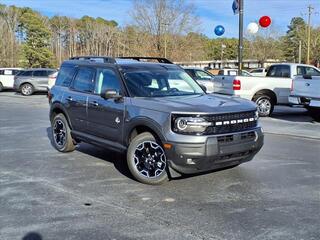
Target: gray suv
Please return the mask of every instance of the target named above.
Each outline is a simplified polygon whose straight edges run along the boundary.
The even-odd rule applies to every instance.
[[[238,98],[210,95],[180,67],[163,58],[146,58],[116,59],[104,57],[83,57],[65,61],[61,66],[55,85],[48,94],[50,105],[50,116],[54,146],[61,152],[71,152],[82,141],[125,153],[128,167],[133,176],[140,182],[150,184],[161,184],[169,178],[174,178],[183,174],[191,174],[210,171],[216,169],[235,166],[251,160],[263,145],[263,133],[259,125],[256,105],[250,101]]]
[[[58,71],[56,69],[44,68],[35,68],[33,69],[28,69],[20,71],[15,77],[14,80],[14,88],[17,92],[21,92],[21,94],[27,96],[31,95],[35,92],[46,92],[48,88],[48,83],[51,75],[54,76],[52,75]]]

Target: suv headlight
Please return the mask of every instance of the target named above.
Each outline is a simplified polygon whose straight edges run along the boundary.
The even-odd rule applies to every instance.
[[[199,134],[203,133],[206,129],[207,127],[212,125],[213,124],[207,121],[203,118],[199,117],[181,117],[177,116],[172,118],[172,130],[177,133],[186,134]]]

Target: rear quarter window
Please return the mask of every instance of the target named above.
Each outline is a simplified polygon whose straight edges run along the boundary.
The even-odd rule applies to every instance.
[[[76,70],[75,67],[71,66],[62,66],[58,74],[57,79],[55,85],[67,87],[69,87],[71,83]]]

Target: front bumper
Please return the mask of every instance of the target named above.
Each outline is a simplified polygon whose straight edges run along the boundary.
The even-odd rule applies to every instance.
[[[204,143],[189,144],[181,143],[169,143],[173,146],[170,150],[166,150],[166,153],[170,167],[176,171],[185,174],[190,174],[204,172],[240,164],[251,160],[259,151],[262,148],[264,140],[262,129],[259,127],[252,130],[242,132],[212,136],[208,136]]]

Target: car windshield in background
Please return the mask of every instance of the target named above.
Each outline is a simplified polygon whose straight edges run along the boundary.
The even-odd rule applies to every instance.
[[[124,75],[125,81],[131,95],[135,97],[160,97],[173,96],[192,95],[205,94],[201,88],[185,71],[178,69],[151,69],[149,70],[146,68],[127,71],[124,71]]]

